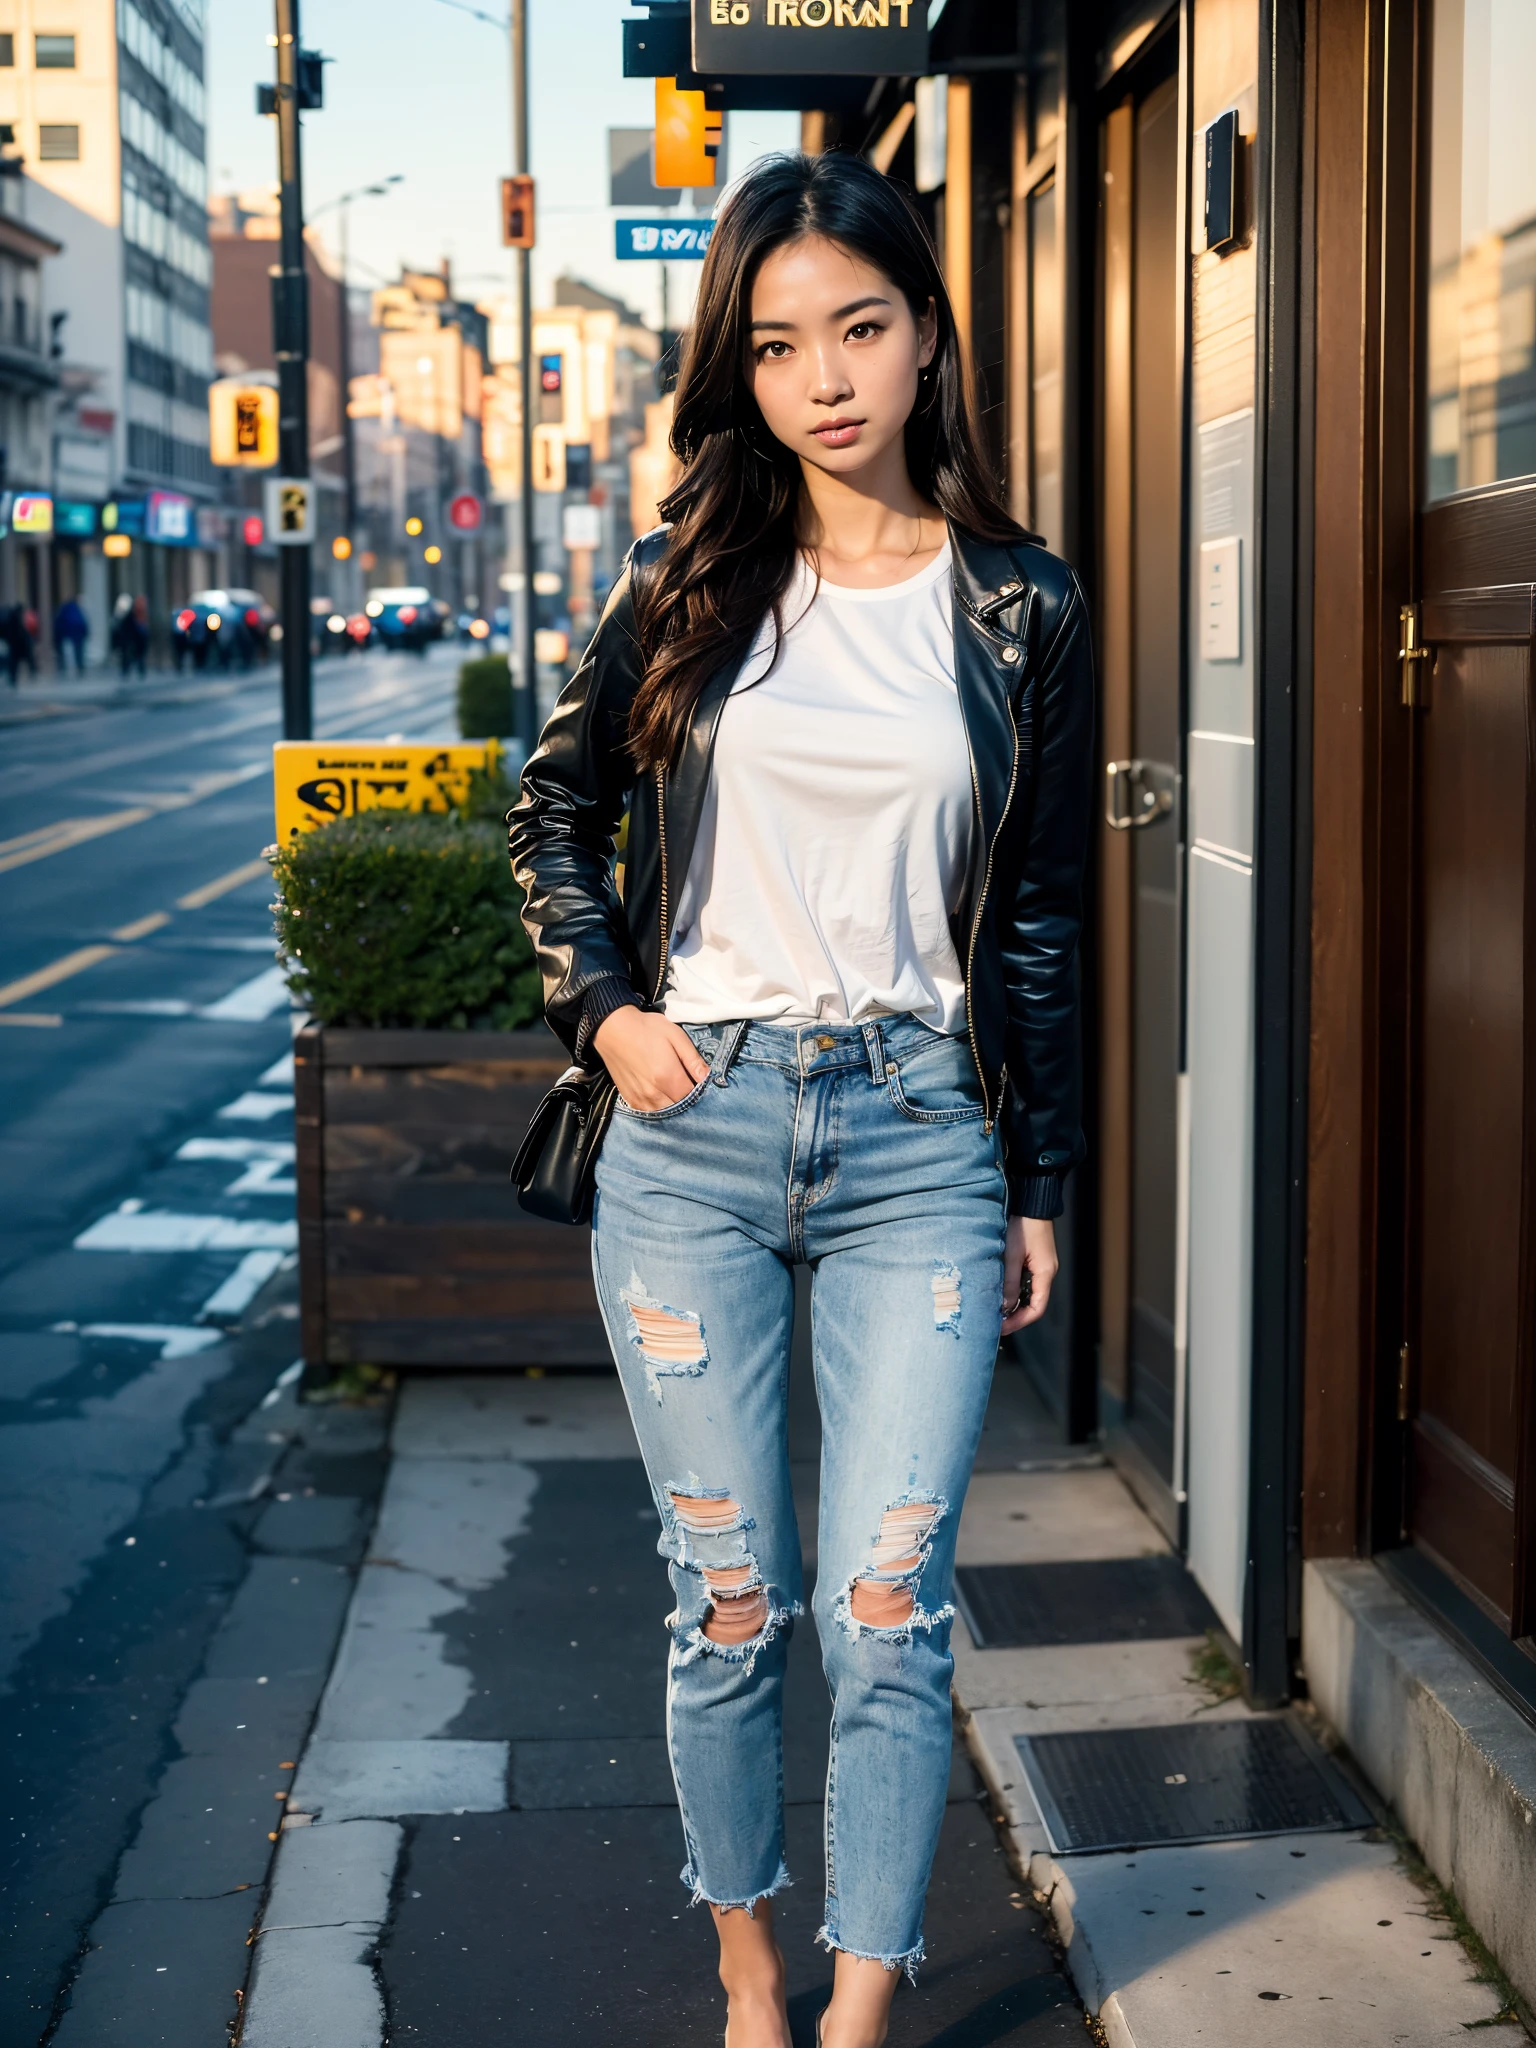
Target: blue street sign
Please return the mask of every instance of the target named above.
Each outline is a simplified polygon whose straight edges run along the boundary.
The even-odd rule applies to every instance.
[[[622,218],[615,221],[616,254],[617,260],[702,259],[708,248],[715,224],[711,217],[691,222],[665,219]]]

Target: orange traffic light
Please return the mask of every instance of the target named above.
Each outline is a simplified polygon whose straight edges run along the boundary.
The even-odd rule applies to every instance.
[[[535,187],[533,177],[524,173],[501,180],[503,244],[510,247],[531,248],[535,245]]]
[[[352,550],[352,541],[345,535],[340,535],[333,539],[331,551],[334,559],[343,562],[351,558]]]
[[[722,113],[708,111],[703,91],[679,91],[674,77],[655,79],[655,185],[660,188],[713,186],[722,132]]]

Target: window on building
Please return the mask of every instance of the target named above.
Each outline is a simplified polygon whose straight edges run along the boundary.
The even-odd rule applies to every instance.
[[[76,65],[76,37],[72,34],[38,34],[35,38],[35,60],[37,68],[62,68],[73,69]]]
[[[80,129],[78,124],[41,124],[39,131],[39,158],[44,161],[73,161],[80,159]]]
[[[0,33],[0,68],[12,68],[15,62],[14,51],[14,33]]]

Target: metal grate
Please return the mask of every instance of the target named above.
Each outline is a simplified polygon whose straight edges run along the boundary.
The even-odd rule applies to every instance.
[[[1371,1817],[1339,1772],[1289,1718],[1271,1718],[1015,1737],[1016,1747],[1054,1852],[1097,1852],[1300,1832],[1334,1831],[1370,1826]]]
[[[960,1566],[956,1572],[956,1599],[975,1643],[982,1648],[1030,1648],[1199,1636],[1217,1624],[1217,1618],[1199,1587],[1179,1559],[1169,1554],[1144,1557],[1015,1565]]]

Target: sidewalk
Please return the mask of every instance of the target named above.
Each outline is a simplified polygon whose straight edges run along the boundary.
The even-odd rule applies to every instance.
[[[683,1858],[662,1724],[663,1617],[672,1600],[655,1544],[655,1515],[615,1378],[608,1373],[413,1379],[402,1391],[383,1506],[315,1729],[299,1763],[257,1947],[242,2048],[371,2048],[390,2043],[514,2041],[675,2048],[719,2043],[724,2015],[709,1923],[675,1879]],[[929,1960],[917,1992],[897,1996],[892,2045],[988,2043],[1024,2048],[1086,2041],[1084,2018],[1027,1891],[1011,1874],[973,1770],[958,1745],[928,1915]],[[822,1910],[821,1814],[828,1705],[809,1619],[794,1636],[785,1718],[789,1857],[796,1884],[777,1901],[796,2042],[807,2048],[830,1987],[830,1959],[812,1943]],[[792,1440],[803,1533],[814,1561],[815,1423],[796,1399]],[[1013,1464],[1017,1433],[1001,1411],[983,1457]]]
[[[82,674],[71,669],[29,679],[13,689],[0,683],[0,728],[37,723],[53,719],[88,716],[101,711],[208,702],[231,696],[253,683],[270,681],[277,671],[272,663],[237,672],[181,670],[153,667],[145,674],[126,678],[114,663],[90,667]]]
[[[612,1375],[417,1377],[401,1390],[382,1505],[313,1731],[299,1758],[255,1949],[241,2048],[356,2048],[494,2039],[675,2048],[718,2043],[723,2017],[708,1924],[674,1880],[681,1853],[662,1724],[660,1619],[670,1603],[643,1472]],[[971,1627],[956,1622],[958,1752],[928,1911],[929,1962],[917,1993],[897,1997],[891,2048],[1084,2041],[1081,1995],[1112,2048],[1267,2042],[1337,2048],[1451,2042],[1499,2008],[1345,1783],[1330,1779],[1346,1828],[1120,1853],[1073,1854],[1051,1848],[1014,1739],[1128,1728],[1277,1725],[1196,1682],[1194,1659],[1209,1650],[1202,1601],[1116,1474],[1092,1452],[1061,1448],[1017,1365],[1002,1364],[962,1528],[960,1603],[982,1638],[1052,1635],[1034,1647],[978,1647]],[[797,2048],[806,2043],[829,1986],[828,1959],[810,1943],[820,1912],[826,1698],[809,1620],[794,1638],[785,1722],[791,1888],[778,1902]],[[814,1563],[816,1422],[798,1374],[792,1392],[792,1457],[808,1562]],[[1116,1615],[1113,1586],[1129,1560],[1138,1603]]]

